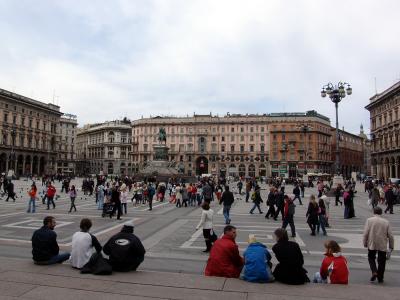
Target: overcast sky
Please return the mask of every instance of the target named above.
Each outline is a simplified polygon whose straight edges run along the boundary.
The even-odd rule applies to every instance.
[[[361,122],[369,133],[369,114],[364,108],[375,93],[375,77],[377,91],[381,92],[400,80],[400,0],[331,1],[319,0],[259,0],[198,0],[169,0],[149,1],[120,0],[90,1],[0,0],[0,87],[45,102],[52,102],[54,90],[56,104],[61,105],[61,111],[78,115],[80,125],[125,117],[132,119],[157,115],[173,114],[181,116],[208,113],[223,115],[227,112],[234,113],[300,112],[314,109],[331,118],[331,125],[335,124],[334,106],[329,99],[320,97],[321,86],[329,82],[347,81],[353,86],[353,95],[347,97],[340,103],[339,125],[352,132],[358,132]]]

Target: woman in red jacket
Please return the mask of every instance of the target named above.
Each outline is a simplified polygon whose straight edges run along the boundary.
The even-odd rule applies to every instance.
[[[316,283],[346,284],[348,284],[349,271],[347,266],[347,262],[346,258],[341,255],[341,249],[336,241],[330,240],[332,241],[326,241],[324,245],[326,249],[325,257],[323,261],[321,266],[320,271],[315,274],[313,282]]]

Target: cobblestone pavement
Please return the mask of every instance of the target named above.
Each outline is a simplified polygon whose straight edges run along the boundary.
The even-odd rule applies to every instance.
[[[78,212],[69,213],[69,199],[65,193],[60,193],[61,185],[56,182],[56,187],[60,196],[56,201],[56,209],[46,210],[46,206],[39,202],[36,213],[32,214],[27,213],[27,192],[31,181],[14,181],[18,198],[15,202],[5,202],[4,197],[0,201],[0,257],[31,258],[30,240],[33,230],[41,226],[44,215],[54,215],[57,220],[56,230],[61,248],[69,251],[72,234],[79,229],[80,218],[89,217],[93,222],[92,232],[103,243],[122,226],[123,222],[133,219],[135,224],[135,232],[142,240],[147,250],[146,258],[141,268],[148,270],[202,274],[208,256],[200,251],[205,247],[201,230],[195,231],[202,210],[196,207],[178,208],[167,202],[162,203],[154,202],[153,211],[148,211],[146,204],[134,207],[132,203],[128,203],[128,214],[123,216],[121,221],[101,216],[101,211],[97,210],[94,196],[85,196],[79,190],[76,202]],[[334,205],[331,201],[328,236],[310,236],[305,216],[309,195],[315,193],[315,189],[307,189],[303,205],[299,205],[297,201],[295,220],[297,235],[296,239],[304,254],[306,268],[312,277],[313,272],[317,271],[322,260],[323,242],[327,239],[335,239],[341,244],[344,254],[348,259],[351,275],[350,281],[357,283],[368,283],[369,271],[366,253],[361,241],[363,228],[366,218],[372,215],[367,205],[367,196],[362,186],[358,185],[358,191],[355,201],[356,219],[343,220],[343,207]],[[260,214],[256,211],[252,216],[248,213],[253,204],[244,202],[244,195],[239,195],[232,184],[236,199],[231,212],[232,224],[238,227],[237,242],[241,251],[246,248],[248,233],[256,234],[257,238],[271,248],[273,244],[272,232],[281,225],[280,221],[268,220],[264,218],[266,211],[265,200],[262,207],[264,214]],[[390,220],[396,240],[392,259],[387,263],[386,284],[396,286],[400,283],[400,231],[400,206],[395,206],[395,214],[383,216]],[[214,201],[211,208],[215,211],[215,229],[218,234],[222,234],[224,223],[221,207]],[[266,199],[268,186],[262,185],[262,198]],[[81,185],[81,179],[77,179],[71,184]],[[286,190],[290,191],[293,187],[288,185]],[[38,182],[39,192],[41,187]]]

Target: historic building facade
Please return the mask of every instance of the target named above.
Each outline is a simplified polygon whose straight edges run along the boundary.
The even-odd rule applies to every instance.
[[[60,122],[58,128],[60,141],[58,142],[57,167],[57,173],[62,174],[75,174],[75,167],[76,153],[75,148],[77,129],[77,116],[70,114],[63,114],[60,119]]]
[[[330,144],[331,142],[330,119],[319,114],[315,111],[309,111],[305,113],[290,113],[270,114],[268,119],[270,132],[270,152],[271,176],[294,177],[307,173],[330,173],[332,165]]]
[[[160,127],[165,128],[167,135],[167,145],[169,149],[169,159],[176,162],[179,169],[186,174],[191,175],[212,174],[216,175],[245,176],[252,177],[278,175],[290,175],[295,176],[305,171],[307,163],[310,171],[319,171],[324,172],[330,170],[330,130],[329,119],[311,111],[306,113],[253,115],[229,114],[221,117],[209,115],[194,115],[190,117],[166,117],[144,118],[132,122],[132,140],[133,146],[131,156],[135,170],[141,169],[145,164],[147,160],[152,160],[154,155],[153,145],[157,143],[157,134]],[[308,143],[304,143],[304,133],[303,128],[305,124],[309,126],[306,133]],[[311,148],[305,152],[304,144]],[[309,155],[307,160],[304,153]]]
[[[364,167],[364,139],[358,135],[347,132],[343,130],[339,130],[339,166],[341,174],[346,178],[350,178],[352,172],[362,173]],[[336,156],[336,129],[332,127],[331,129],[332,135],[332,141],[331,145],[332,149],[332,161],[335,162]],[[334,172],[334,169],[331,170]]]
[[[25,175],[32,174],[34,175],[51,174],[55,173],[57,156],[57,143],[59,136],[57,129],[62,114],[59,107],[53,104],[48,104],[1,89],[0,90],[0,126],[1,131],[0,136],[0,172],[5,173],[10,170],[14,170],[16,175]]]
[[[102,173],[111,175],[132,174],[132,164],[129,159],[129,152],[131,152],[131,124],[129,120],[124,119],[96,124],[88,124],[78,130],[76,140],[76,170],[77,174],[98,174]]]
[[[370,98],[370,103],[365,107],[370,113],[371,143],[371,155],[372,175],[382,179],[395,178],[400,178],[400,81],[395,84],[384,91]]]

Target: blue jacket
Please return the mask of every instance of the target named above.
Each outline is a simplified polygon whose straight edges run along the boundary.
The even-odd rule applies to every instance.
[[[245,262],[244,269],[242,277],[243,280],[251,282],[269,282],[271,279],[271,272],[269,267],[267,263],[271,260],[271,255],[267,249],[267,247],[261,243],[257,242],[249,244],[244,253],[244,258]]]

